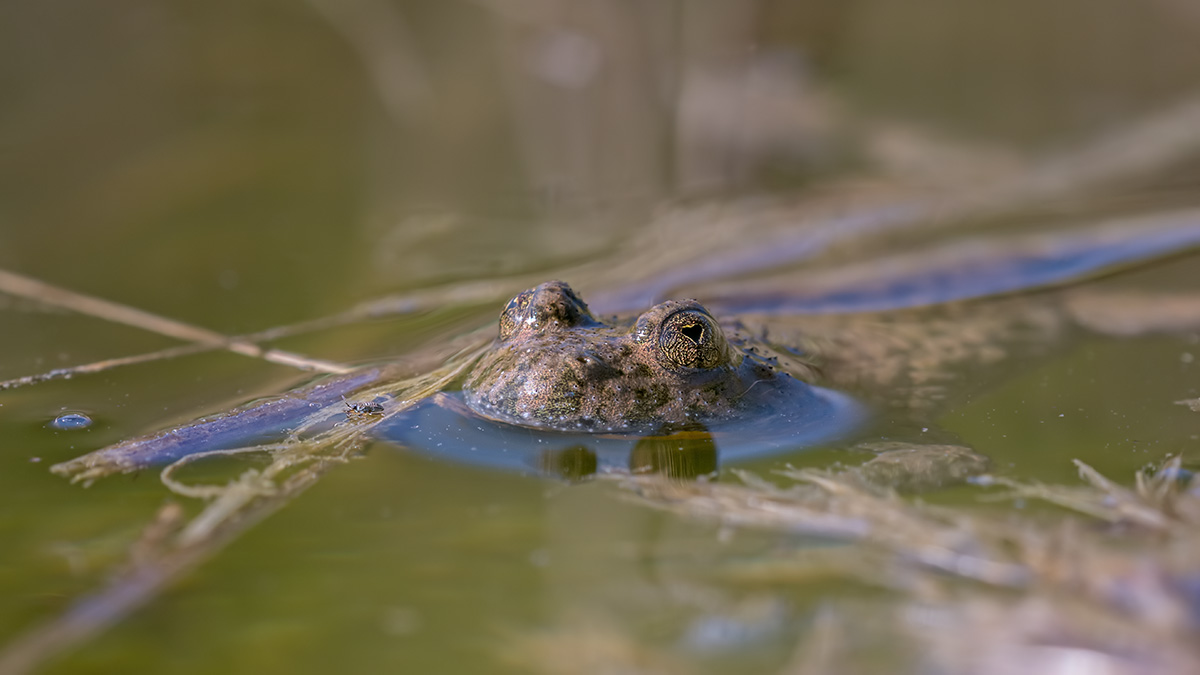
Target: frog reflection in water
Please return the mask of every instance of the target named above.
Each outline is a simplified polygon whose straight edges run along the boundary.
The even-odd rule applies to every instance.
[[[466,379],[464,393],[468,407],[484,417],[525,426],[566,431],[609,432],[619,431],[642,432],[731,419],[759,402],[769,401],[788,374],[776,372],[773,366],[739,343],[731,343],[716,320],[696,301],[670,301],[657,305],[637,318],[632,326],[610,325],[597,320],[571,288],[561,281],[550,281],[520,294],[509,302],[500,317],[499,339]]]

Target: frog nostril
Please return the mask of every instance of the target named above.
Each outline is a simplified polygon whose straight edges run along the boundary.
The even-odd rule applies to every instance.
[[[581,356],[577,356],[575,360],[579,363],[585,365],[589,363],[590,361],[587,357]]]

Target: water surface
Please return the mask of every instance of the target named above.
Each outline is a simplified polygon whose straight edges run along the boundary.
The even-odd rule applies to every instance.
[[[557,20],[531,18],[523,4],[411,3],[209,3],[201,8],[129,0],[96,9],[14,5],[0,10],[0,267],[232,335],[332,314],[377,296],[479,281],[496,289],[400,316],[363,321],[277,342],[278,347],[344,363],[410,359],[492,321],[509,293],[567,271],[582,294],[620,300],[658,293],[654,280],[708,281],[696,262],[756,249],[795,223],[736,217],[754,194],[818,195],[835,204],[893,204],[892,195],[1003,179],[1015,158],[1038,156],[1133,122],[1196,91],[1198,26],[1176,2],[1134,11],[1116,3],[1022,4],[976,11],[929,0],[916,12],[891,1],[785,9],[749,2],[744,10],[566,8]],[[747,565],[783,551],[818,551],[832,542],[724,527],[634,503],[611,481],[572,482],[448,461],[380,441],[103,635],[49,662],[44,672],[531,672],[595,672],[596,663],[639,663],[645,672],[779,673],[826,608],[887,599],[878,588],[838,579],[745,581]],[[86,490],[49,473],[46,467],[108,444],[287,389],[311,377],[290,368],[224,352],[207,352],[0,392],[0,644],[61,612],[120,567],[156,510],[175,498],[151,471],[101,480]],[[993,368],[932,417],[880,410],[855,438],[966,443],[992,458],[997,475],[1031,481],[1075,483],[1074,457],[1121,481],[1175,453],[1195,454],[1198,417],[1173,401],[1200,396],[1200,336],[1187,332],[1122,339],[1075,333],[1052,349]],[[881,250],[920,250],[956,232],[995,235],[1196,206],[1199,195],[1193,157],[1068,199],[1048,200],[908,236],[901,232],[828,248],[812,266],[868,261]],[[158,335],[0,295],[0,379],[177,345]],[[736,465],[756,471],[861,463],[864,456],[829,435],[777,455],[747,452]],[[1094,283],[1099,286],[1196,291],[1194,255]],[[194,476],[229,477],[262,463],[250,455],[198,464]],[[739,101],[709,117],[685,117],[681,91],[702,101]],[[974,505],[982,489],[964,485],[927,497],[948,505]],[[663,217],[665,202],[703,214],[703,221]],[[885,664],[902,650],[878,643],[863,650]],[[85,413],[92,425],[55,429],[55,418]],[[734,480],[724,461],[696,471]],[[1009,501],[985,506],[1024,514],[1031,505]],[[603,86],[586,84],[601,53]],[[793,92],[794,98],[761,100],[763,90]],[[200,501],[179,499],[188,515],[200,512]]]

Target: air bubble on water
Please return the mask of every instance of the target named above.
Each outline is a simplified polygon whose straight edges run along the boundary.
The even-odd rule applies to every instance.
[[[61,414],[47,425],[51,428],[59,430],[68,430],[85,429],[93,425],[93,420],[88,416],[82,413],[73,412]]]

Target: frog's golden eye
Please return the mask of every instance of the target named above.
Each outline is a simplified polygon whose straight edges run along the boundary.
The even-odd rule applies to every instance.
[[[533,290],[527,290],[514,297],[508,302],[499,319],[499,339],[505,340],[512,336],[520,324],[524,321],[528,307],[533,296]]]
[[[663,321],[659,334],[659,355],[669,366],[702,369],[714,368],[729,361],[728,346],[720,329],[707,313],[692,309],[676,312]]]

